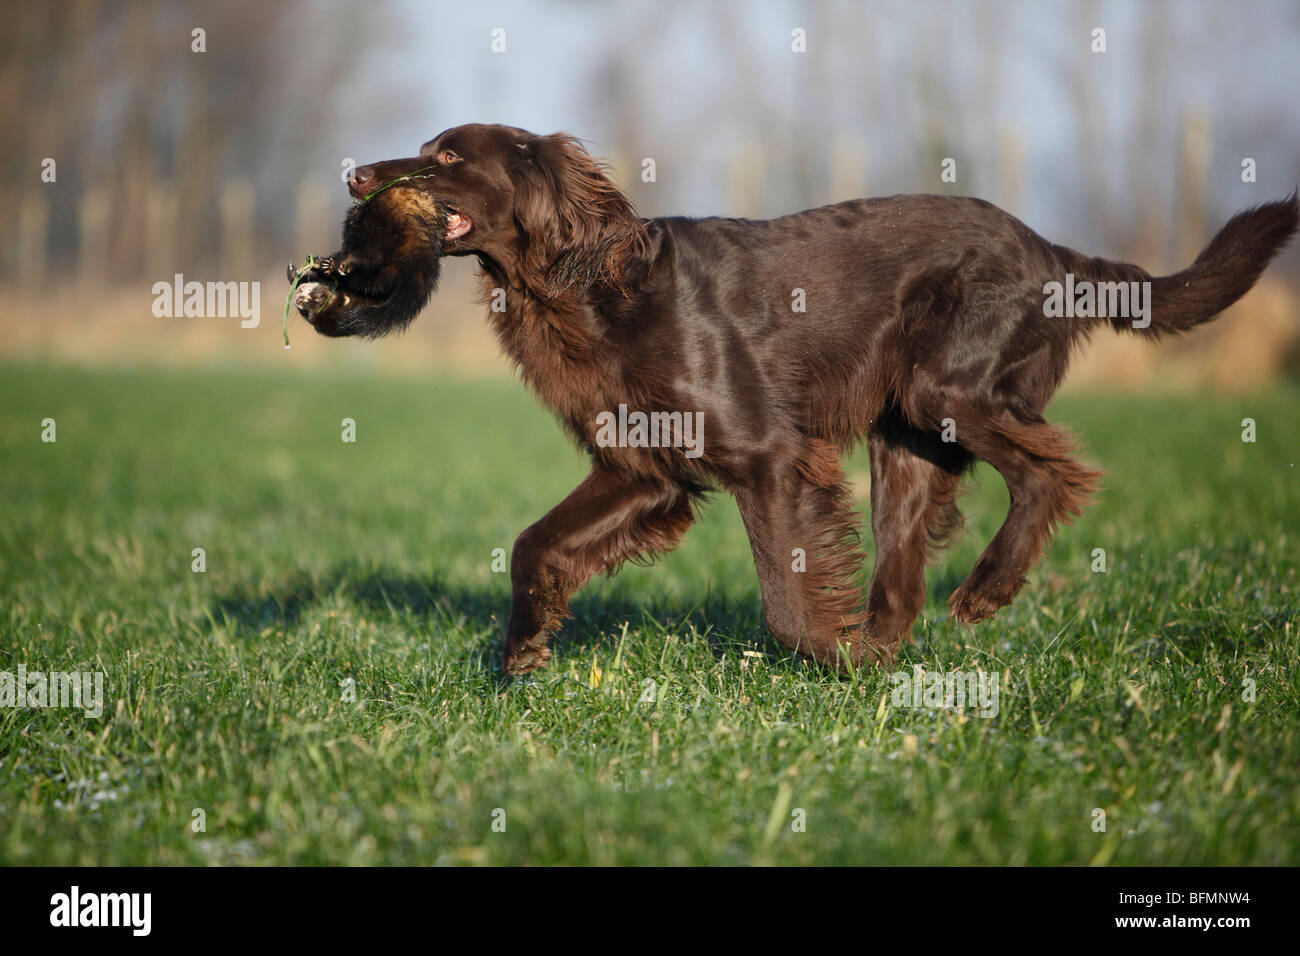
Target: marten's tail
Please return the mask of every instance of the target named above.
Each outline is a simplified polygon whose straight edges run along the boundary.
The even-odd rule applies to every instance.
[[[1129,309],[1110,310],[1104,315],[1094,308],[1094,315],[1109,322],[1115,329],[1155,337],[1185,331],[1210,320],[1248,292],[1269,263],[1295,233],[1300,219],[1300,203],[1295,192],[1288,199],[1263,204],[1234,215],[1188,268],[1169,276],[1153,277],[1137,266],[1081,256],[1057,246],[1064,265],[1096,285],[1149,282],[1149,295],[1142,296],[1140,309],[1129,295]],[[1097,288],[1097,304],[1101,304],[1105,290]]]

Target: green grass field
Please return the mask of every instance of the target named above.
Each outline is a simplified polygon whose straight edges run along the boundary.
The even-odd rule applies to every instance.
[[[526,682],[504,682],[497,667],[509,574],[493,572],[493,557],[585,474],[582,458],[519,384],[376,380],[360,373],[104,370],[0,366],[0,671],[103,671],[105,704],[99,719],[69,709],[0,707],[0,862],[12,864],[628,864],[1189,864],[1300,863],[1300,589],[1295,560],[1300,528],[1300,394],[1292,387],[1246,397],[1063,397],[1048,416],[1073,426],[1107,479],[1096,505],[1061,533],[1013,606],[972,631],[947,622],[944,602],[1002,519],[1007,495],[993,472],[981,469],[964,501],[968,533],[931,571],[929,601],[900,667],[1000,674],[999,715],[894,706],[889,674],[828,675],[788,655],[763,631],[756,577],[734,502],[717,496],[682,548],[652,569],[633,567],[580,593],[549,670]],[[356,444],[341,441],[341,419],[356,419]],[[1093,573],[1093,548],[1105,548],[1109,571]],[[41,442],[44,418],[56,419],[57,443]],[[1258,441],[1241,441],[1245,417],[1257,421]],[[192,571],[192,549],[206,549],[206,573]],[[867,471],[861,451],[847,469]]]

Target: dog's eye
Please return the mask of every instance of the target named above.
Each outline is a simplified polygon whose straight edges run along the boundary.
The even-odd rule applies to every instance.
[[[438,160],[445,165],[450,165],[464,161],[458,154],[451,150],[443,150],[438,155]]]

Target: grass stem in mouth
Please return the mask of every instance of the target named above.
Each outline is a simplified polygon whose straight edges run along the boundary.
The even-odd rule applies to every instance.
[[[287,329],[289,313],[295,294],[301,280],[305,274],[317,265],[315,257],[309,254],[301,267],[296,270],[285,304],[282,328],[283,336],[286,350],[290,348],[290,342]],[[327,307],[337,290],[336,282],[328,297],[322,305],[321,309]]]
[[[360,202],[367,202],[377,194],[401,182],[415,178],[430,178],[428,177],[419,177],[416,175],[434,167],[438,164],[431,164],[418,169],[409,174],[397,178],[388,182],[365,196]]]

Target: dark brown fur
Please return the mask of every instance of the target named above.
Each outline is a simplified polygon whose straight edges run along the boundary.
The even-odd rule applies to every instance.
[[[330,255],[316,258],[316,264],[302,273],[294,301],[298,312],[321,334],[333,337],[358,335],[373,338],[404,329],[426,305],[440,277],[443,237],[447,227],[445,213],[424,193],[408,191],[406,182],[401,181],[356,204],[349,211],[343,225],[343,248]],[[291,262],[287,278],[292,284],[299,273]]]
[[[978,199],[922,195],[856,200],[767,221],[670,218],[642,220],[575,139],[476,124],[445,131],[413,157],[359,168],[351,187],[357,196],[435,162],[435,169],[402,187],[473,220],[469,233],[446,242],[445,254],[477,256],[489,300],[504,290],[505,311],[489,313],[495,334],[525,379],[592,457],[592,472],[564,501],[520,535],[514,549],[505,663],[511,673],[525,672],[549,659],[548,640],[567,613],[569,597],[592,576],[673,548],[684,535],[707,488],[734,493],[751,541],[769,627],[780,641],[827,664],[888,660],[907,637],[925,599],[924,566],[962,525],[957,502],[962,477],[977,458],[989,462],[1007,481],[1012,501],[1005,523],[948,603],[955,621],[977,623],[1013,599],[1056,525],[1078,515],[1097,486],[1098,473],[1075,462],[1069,434],[1041,417],[1075,347],[1106,319],[1045,317],[1044,286],[1071,273],[1083,281],[1152,281],[1150,337],[1180,331],[1208,320],[1245,293],[1297,226],[1296,196],[1234,216],[1187,271],[1155,280],[1138,267],[1089,257],[1046,241],[1012,216]],[[703,455],[688,459],[681,448],[601,447],[597,416],[623,406],[646,412],[703,412]],[[862,561],[858,522],[838,455],[865,438],[870,448],[875,566],[864,601],[855,578]],[[803,290],[806,312],[791,311],[794,290]],[[520,481],[537,464],[519,462]]]

